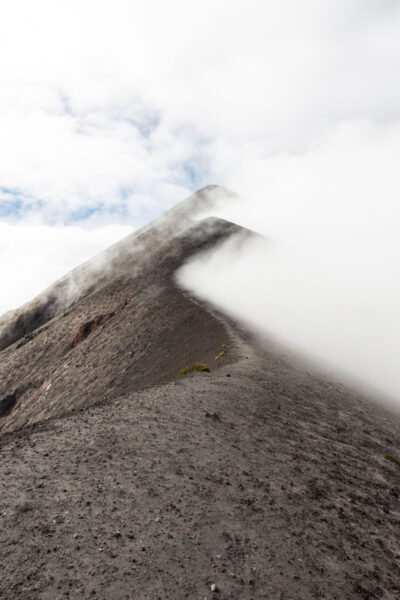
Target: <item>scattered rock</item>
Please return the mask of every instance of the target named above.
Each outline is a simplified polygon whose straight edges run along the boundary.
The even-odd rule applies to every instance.
[[[215,421],[220,421],[220,417],[218,413],[216,412],[212,413],[206,412],[205,415],[206,418],[211,418]]]
[[[213,583],[212,585],[211,583],[211,590],[213,593],[217,593],[219,590],[217,584]]]
[[[18,343],[16,347],[18,349],[33,339],[35,339],[34,338],[36,334],[35,333],[32,333],[25,335]]]

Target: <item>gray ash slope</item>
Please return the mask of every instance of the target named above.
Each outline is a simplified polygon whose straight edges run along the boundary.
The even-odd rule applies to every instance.
[[[1,363],[0,372],[0,432],[9,431],[79,409],[105,398],[113,398],[147,386],[175,379],[182,368],[193,362],[214,360],[222,343],[228,341],[228,334],[222,322],[201,304],[182,292],[175,283],[175,271],[193,254],[214,246],[233,234],[253,235],[234,224],[210,218],[195,222],[191,217],[226,192],[212,187],[202,190],[149,226],[128,237],[65,277],[6,320],[0,330]],[[77,335],[82,341],[71,349],[71,343]],[[234,360],[235,353],[233,349],[226,360]],[[9,411],[10,397],[16,400]]]
[[[1,598],[206,598],[353,599],[400,597],[399,487],[400,470],[383,456],[399,449],[400,419],[350,390],[290,361],[284,354],[258,347],[248,334],[222,314],[182,292],[175,284],[174,271],[187,257],[241,231],[235,225],[210,219],[194,225],[186,216],[194,207],[187,203],[178,212],[110,250],[114,265],[105,271],[103,262],[89,285],[76,288],[67,308],[51,290],[3,323],[1,362],[1,398],[10,397],[2,418],[0,520]],[[196,359],[209,363],[211,372],[178,377],[181,367]],[[38,329],[31,314],[40,305],[46,314]],[[202,205],[217,188],[209,188],[194,197]],[[150,244],[149,258],[142,261],[146,242]],[[125,252],[131,243],[143,253]],[[214,361],[224,343],[227,354]],[[104,320],[83,328],[101,314]],[[172,229],[179,213],[179,231]],[[17,329],[22,335],[10,342]],[[68,277],[60,283],[67,290]],[[214,582],[220,591],[210,592]]]

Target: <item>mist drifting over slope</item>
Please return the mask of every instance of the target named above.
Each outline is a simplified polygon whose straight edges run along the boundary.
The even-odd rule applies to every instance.
[[[400,190],[396,180],[393,162],[396,148],[390,147],[386,156],[383,147],[372,143],[365,149],[359,148],[360,152],[374,154],[376,169],[363,172],[362,156],[353,161],[351,153],[356,150],[350,147],[348,156],[335,151],[334,147],[289,162],[283,157],[281,167],[277,159],[275,172],[259,173],[240,201],[227,203],[218,215],[264,234],[267,239],[245,240],[242,245],[233,239],[212,253],[195,258],[180,271],[178,278],[181,285],[239,318],[262,336],[272,336],[343,373],[347,374],[400,400],[399,346],[400,332],[400,284],[397,272],[400,253],[400,241],[396,234],[398,211],[396,203]]]
[[[153,219],[207,183],[220,183],[239,193],[243,200],[220,211],[219,215],[260,232],[277,243],[267,254],[241,251],[235,274],[230,257],[222,270],[223,254],[208,265],[207,281],[199,271],[195,283],[205,295],[220,296],[223,306],[237,310],[245,316],[257,315],[256,324],[357,374],[398,395],[397,365],[399,332],[397,266],[400,256],[397,229],[399,220],[400,82],[400,4],[391,0],[351,0],[321,3],[317,0],[269,2],[233,0],[229,3],[207,0],[197,5],[179,0],[134,3],[122,0],[83,3],[73,0],[60,8],[48,0],[24,1],[2,6],[3,35],[0,41],[6,61],[1,62],[0,215],[0,314],[28,300],[55,279],[127,233]]]
[[[383,199],[392,186],[398,153],[400,110],[399,66],[400,62],[400,3],[387,0],[320,2],[316,0],[269,2],[233,0],[229,3],[207,0],[198,5],[180,0],[131,3],[126,0],[81,2],[71,0],[60,8],[48,0],[20,1],[1,5],[3,60],[0,64],[0,123],[2,134],[0,141],[0,281],[4,281],[0,312],[16,307],[58,276],[119,238],[104,231],[104,245],[94,235],[88,251],[86,230],[113,225],[135,230],[207,183],[221,183],[249,198],[255,192],[267,201],[268,224],[275,218],[269,210],[273,201],[276,214],[290,206],[279,201],[294,190],[289,217],[309,211],[310,179],[318,201],[317,213],[308,213],[309,221],[319,214],[328,223],[339,199],[334,191],[340,176],[348,198],[358,194],[358,187],[371,170],[381,169],[383,177],[377,179],[376,194]],[[14,225],[25,228],[24,236],[37,242],[29,244],[29,260],[19,259],[20,241],[16,238]],[[343,158],[344,168],[339,175],[335,163]],[[40,276],[40,286],[31,276],[33,267]],[[15,285],[14,272],[18,272],[21,284]],[[291,222],[282,214],[282,228]],[[63,249],[56,243],[63,236]],[[79,256],[71,257],[79,247]],[[274,227],[267,232],[274,237]]]

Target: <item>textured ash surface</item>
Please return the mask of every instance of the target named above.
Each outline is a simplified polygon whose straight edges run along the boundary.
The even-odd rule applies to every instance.
[[[135,276],[126,276],[131,258],[99,280],[95,287],[43,324],[41,329],[28,330],[0,353],[1,398],[16,394],[1,420],[0,453],[0,599],[122,598],[324,599],[396,599],[400,597],[399,470],[384,454],[399,454],[400,418],[273,349],[262,349],[227,318],[178,290],[172,273],[187,256],[220,240],[238,229],[226,223],[208,221],[154,249],[150,266],[142,265]],[[116,313],[72,350],[69,345],[80,327],[98,314]],[[194,360],[206,360],[212,371],[179,377],[179,369]],[[226,355],[214,361],[225,343]]]
[[[91,293],[85,293],[65,311],[61,311],[40,328],[32,331],[5,348],[0,355],[0,401],[13,393],[17,400],[12,412],[0,421],[0,432],[4,433],[99,402],[105,397],[116,397],[134,390],[176,379],[181,369],[195,361],[213,362],[227,334],[225,324],[200,303],[191,298],[177,287],[174,280],[175,270],[193,253],[206,249],[241,230],[236,226],[221,220],[208,219],[190,227],[186,232],[165,241],[163,234],[150,236],[150,261],[143,261],[143,252],[128,254],[130,237],[119,244],[121,258],[107,276],[100,279]],[[71,344],[84,325],[98,316],[112,313],[113,317],[94,330],[80,343],[71,349]],[[234,347],[226,358],[229,362],[235,359]]]
[[[338,598],[398,598],[400,593],[399,550],[399,470],[382,456],[399,438],[399,425],[350,393],[300,369],[294,369],[275,356],[255,357],[249,351],[248,358],[209,374],[198,373],[50,423],[27,435],[8,439],[1,451],[1,594],[2,598],[211,598],[211,583],[218,584],[220,598]]]

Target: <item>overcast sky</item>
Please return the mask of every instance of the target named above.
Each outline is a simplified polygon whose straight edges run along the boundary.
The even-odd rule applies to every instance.
[[[400,2],[393,0],[245,0],[93,1],[4,0],[0,6],[0,271],[1,282],[0,313],[28,300],[56,278],[207,183],[218,183],[235,189],[244,201],[230,217],[289,245],[302,244],[305,255],[317,247],[333,264],[337,246],[343,247],[338,265],[346,262],[347,251],[353,255],[353,266],[361,255],[376,262],[375,275],[386,260],[385,282],[397,278],[399,210],[400,102]],[[376,259],[374,248],[384,248]],[[397,287],[388,290],[397,299]]]

